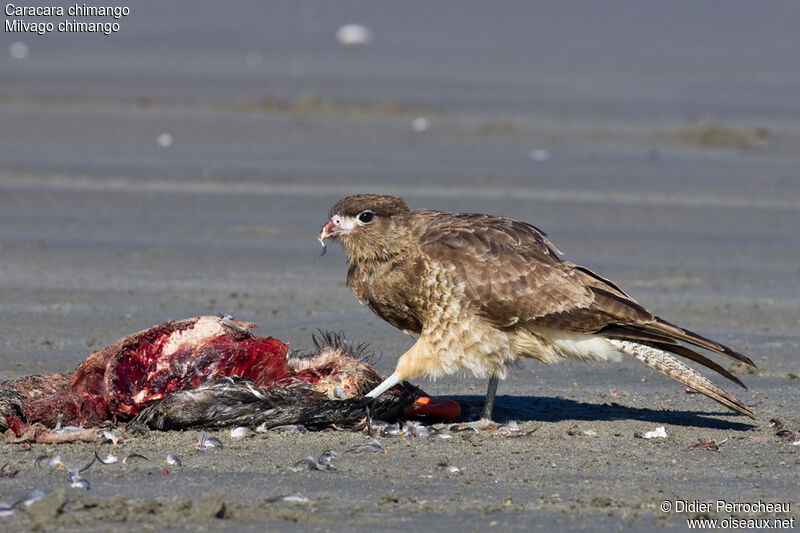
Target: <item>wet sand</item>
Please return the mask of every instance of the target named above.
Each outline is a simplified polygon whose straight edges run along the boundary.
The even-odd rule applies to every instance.
[[[766,426],[772,417],[800,430],[800,235],[798,91],[800,74],[795,67],[797,8],[790,2],[768,10],[746,4],[638,7],[638,2],[608,8],[512,5],[490,16],[418,6],[382,10],[358,3],[336,8],[306,4],[267,8],[250,1],[223,8],[137,2],[118,35],[0,35],[0,287],[0,379],[70,370],[91,351],[161,321],[209,313],[229,313],[261,324],[261,331],[308,352],[315,329],[341,330],[381,355],[376,366],[385,375],[413,341],[361,308],[345,286],[344,255],[335,247],[322,259],[315,238],[331,204],[346,194],[369,191],[403,195],[412,207],[493,213],[523,219],[543,228],[568,257],[616,281],[652,312],[749,354],[760,368],[750,372],[723,360],[750,388],[727,387],[758,412],[758,422],[739,417],[631,358],[605,366],[572,362],[553,367],[524,362],[500,385],[496,420],[517,420],[526,437],[506,438],[497,433],[455,433],[451,439],[383,438],[387,455],[344,453],[369,438],[356,433],[260,434],[240,442],[216,431],[225,448],[196,452],[196,432],[152,433],[117,446],[97,445],[100,453],[141,453],[151,460],[90,468],[91,490],[69,488],[66,471],[34,466],[38,455],[61,453],[67,467],[85,465],[96,445],[33,446],[32,452],[0,444],[0,462],[20,471],[14,478],[0,477],[0,500],[11,503],[37,487],[48,496],[26,512],[0,518],[0,529],[39,528],[47,531],[174,530],[409,530],[652,529],[687,530],[686,518],[779,517],[775,513],[661,512],[662,501],[791,503],[787,517],[800,517],[797,447]],[[486,384],[468,375],[416,382],[428,392],[480,401]],[[370,26],[376,39],[365,47],[340,47],[333,38],[338,25],[354,21]],[[292,472],[287,466],[330,449],[340,452],[336,471]],[[28,57],[13,60],[6,52],[15,40],[28,44]],[[690,448],[698,439],[726,441],[719,452]],[[167,453],[179,454],[184,464],[162,475]],[[664,425],[667,439],[633,438]],[[281,500],[299,492],[308,502]]]

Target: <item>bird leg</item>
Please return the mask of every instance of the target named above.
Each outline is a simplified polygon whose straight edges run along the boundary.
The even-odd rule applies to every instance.
[[[382,382],[374,389],[367,394],[366,393],[366,397],[376,398],[389,389],[400,382],[401,378],[395,373],[392,374]]]
[[[501,427],[498,423],[493,421],[491,417],[496,393],[499,381],[499,377],[493,373],[489,381],[487,392],[481,416],[479,420],[465,423],[458,423],[450,426],[451,431],[475,430],[476,431],[495,430]]]
[[[484,404],[481,416],[479,420],[465,424],[466,427],[477,431],[492,430],[498,429],[501,425],[492,420],[492,414],[496,392],[498,387],[499,379],[496,374],[492,374],[489,381]]]
[[[385,391],[404,380],[411,379],[430,370],[435,366],[436,358],[430,357],[430,349],[426,340],[421,337],[410,349],[399,358],[394,372],[377,387],[366,395],[367,397],[376,398]]]
[[[499,379],[496,374],[492,374],[489,381],[483,409],[481,416],[480,421],[488,422],[492,422],[492,414],[496,392],[498,387]]]

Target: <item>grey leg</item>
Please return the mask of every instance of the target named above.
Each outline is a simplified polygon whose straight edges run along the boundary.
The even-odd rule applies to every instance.
[[[468,429],[472,429],[476,431],[495,430],[501,426],[491,419],[495,397],[499,381],[498,375],[492,375],[489,381],[487,392],[480,420],[461,424],[455,424],[450,428],[458,431]]]
[[[489,382],[484,405],[480,421],[490,422],[492,419],[492,414],[496,392],[498,387],[499,379],[497,375],[493,374],[490,379]]]

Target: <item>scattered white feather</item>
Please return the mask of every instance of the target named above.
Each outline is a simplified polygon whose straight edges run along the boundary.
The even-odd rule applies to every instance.
[[[530,159],[535,162],[545,162],[550,159],[550,155],[548,151],[544,149],[532,149],[529,153]]]
[[[102,430],[100,433],[101,439],[102,437],[103,442],[110,442],[114,445],[118,444],[121,440],[119,435],[117,435],[114,431],[106,430]]]
[[[663,426],[659,426],[654,430],[646,432],[642,437],[646,439],[657,438],[666,438],[667,434]]]
[[[428,117],[423,116],[419,116],[412,120],[412,127],[413,131],[420,133],[426,131],[430,128],[430,121]]]
[[[365,26],[358,24],[346,24],[339,28],[336,33],[336,40],[342,45],[365,45],[370,43],[373,38],[373,32]]]
[[[310,503],[309,498],[304,495],[300,493],[293,493],[295,494],[288,495],[281,498],[282,501],[287,502],[293,503],[306,504]]]
[[[29,493],[22,501],[26,508],[28,507],[37,501],[42,500],[45,496],[45,492],[39,489],[35,489]]]
[[[23,42],[17,41],[12,43],[9,47],[9,53],[12,58],[17,59],[25,59],[29,54],[30,49],[28,45]]]
[[[119,462],[119,457],[113,454],[114,453],[110,453],[104,458],[99,458],[100,461],[104,464],[114,464]]]
[[[252,432],[248,427],[241,426],[235,427],[230,429],[230,435],[232,439],[241,439],[249,436]]]
[[[173,145],[174,141],[173,135],[165,132],[158,135],[156,141],[159,147],[163,148],[167,148]]]

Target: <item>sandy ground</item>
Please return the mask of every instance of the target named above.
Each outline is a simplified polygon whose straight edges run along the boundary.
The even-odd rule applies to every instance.
[[[186,3],[136,2],[114,36],[0,34],[0,377],[70,370],[91,351],[164,320],[224,311],[261,324],[261,330],[307,352],[316,328],[340,330],[382,355],[376,367],[385,375],[412,341],[361,308],[345,287],[345,264],[340,249],[321,258],[315,237],[330,205],[345,194],[369,191],[402,194],[413,207],[493,213],[527,220],[544,229],[569,257],[615,280],[656,314],[749,353],[760,369],[741,375],[749,389],[734,391],[761,416],[756,422],[737,416],[631,359],[605,366],[570,363],[553,367],[522,363],[500,387],[496,420],[517,420],[527,436],[508,439],[495,432],[453,434],[453,439],[384,438],[387,455],[344,453],[368,438],[355,433],[260,434],[242,442],[218,432],[225,448],[195,452],[196,432],[151,433],[112,448],[119,454],[140,453],[151,459],[124,465],[94,465],[86,474],[91,490],[69,488],[65,471],[33,464],[37,456],[60,452],[66,467],[85,465],[95,445],[34,446],[31,451],[0,444],[0,461],[19,474],[0,478],[0,500],[11,503],[38,487],[48,495],[26,512],[0,517],[0,530],[33,528],[51,531],[163,530],[384,530],[687,529],[687,518],[800,518],[799,450],[766,426],[771,417],[800,430],[800,335],[800,181],[796,5],[734,3],[565,5],[514,3],[488,14],[471,4],[455,12],[421,3],[402,9],[354,2],[343,5],[227,3],[225,8]],[[417,383],[431,393],[479,400],[486,384],[466,375]],[[333,36],[340,23],[366,23],[376,36],[368,46],[340,47]],[[331,449],[340,452],[335,471],[291,472],[291,463]],[[788,512],[715,511],[717,502],[790,504]],[[675,512],[679,502],[712,502],[712,511]],[[719,452],[690,448],[700,439],[726,441]],[[664,425],[668,438],[647,440],[633,437]],[[167,453],[179,454],[184,464],[161,474]],[[22,60],[8,54],[14,41],[28,46]],[[300,503],[281,499],[299,493]]]

